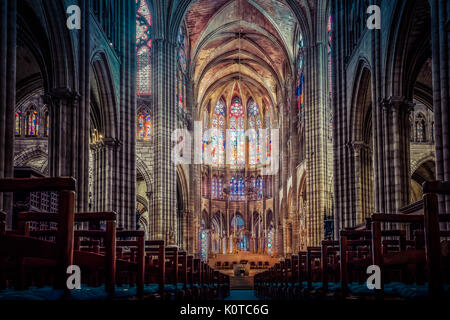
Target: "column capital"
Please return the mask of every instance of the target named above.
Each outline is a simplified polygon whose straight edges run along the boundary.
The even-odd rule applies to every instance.
[[[408,114],[414,109],[414,103],[411,101],[402,96],[390,96],[381,100],[381,104],[384,110],[393,111],[398,111],[396,112],[402,111]]]
[[[121,142],[117,139],[108,137],[106,138],[101,138],[97,141],[93,143],[91,143],[91,148],[94,150],[98,150],[109,147],[118,148],[121,144]]]
[[[115,138],[109,137],[107,137],[103,139],[103,141],[104,145],[109,147],[113,147],[117,148],[118,147],[122,144],[121,141]]]

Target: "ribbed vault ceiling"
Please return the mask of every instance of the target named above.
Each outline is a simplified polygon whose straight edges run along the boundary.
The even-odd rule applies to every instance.
[[[291,67],[294,55],[294,38],[296,27],[296,19],[290,8],[283,0],[199,0],[193,4],[187,13],[185,21],[189,38],[191,65],[190,71],[194,80],[194,92],[199,108],[204,107],[210,103],[214,104],[223,95],[228,105],[240,82],[240,91],[244,104],[252,96],[260,106],[273,106],[277,104],[278,94],[287,76],[292,72]]]

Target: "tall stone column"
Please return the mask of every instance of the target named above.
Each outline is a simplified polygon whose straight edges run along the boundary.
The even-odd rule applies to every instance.
[[[152,101],[154,114],[153,118],[154,130],[154,156],[153,175],[155,183],[154,194],[152,204],[155,224],[153,238],[165,240],[167,244],[177,244],[176,233],[176,201],[177,197],[176,192],[176,166],[172,158],[172,149],[174,144],[171,140],[171,136],[176,128],[177,118],[176,89],[177,85],[176,80],[176,63],[177,59],[175,39],[169,39],[163,37],[152,40]]]
[[[410,159],[409,142],[410,132],[409,117],[412,107],[412,103],[408,102],[402,97],[390,97],[382,101],[383,111],[383,127],[384,141],[388,142],[383,145],[386,160],[384,166],[384,182],[385,206],[388,212],[395,212],[400,208],[408,204],[410,191]]]
[[[49,172],[50,176],[72,176],[76,178],[76,169],[77,151],[76,147],[78,138],[76,134],[73,133],[77,131],[76,121],[78,103],[80,97],[79,93],[68,88],[53,88],[45,97],[46,102],[49,106],[50,123],[49,150]]]
[[[327,173],[326,168],[326,127],[326,107],[328,103],[328,89],[326,77],[316,76],[326,74],[327,56],[327,45],[318,39],[311,39],[310,44],[307,48],[306,52],[307,68],[305,76],[308,80],[309,85],[306,89],[305,118],[306,147],[307,193],[308,205],[307,222],[308,234],[310,238],[309,244],[316,247],[324,237],[324,215],[326,206],[325,191],[325,185]]]
[[[379,102],[381,100],[383,91],[382,80],[384,78],[383,65],[383,58],[381,53],[382,49],[381,40],[381,30],[375,29],[371,30],[372,50],[373,72],[371,73],[372,91],[372,128],[373,154],[374,179],[375,209],[374,207],[375,212],[386,212],[385,201],[384,186],[385,172],[384,163],[386,162],[385,155],[383,151],[384,142],[383,127],[383,109]],[[380,0],[376,0],[373,4],[380,5]]]
[[[450,55],[450,26],[449,22],[450,16],[450,5],[448,1],[430,0],[431,8],[431,29],[432,51],[433,94],[433,106],[435,122],[436,171],[436,179],[450,181],[450,112],[449,108],[450,98],[450,65],[449,61]],[[450,212],[450,196],[439,197],[439,212]]]
[[[82,27],[80,31],[80,44],[78,53],[79,57],[79,90],[81,98],[78,105],[77,116],[78,125],[77,132],[78,137],[77,166],[78,175],[77,176],[77,211],[84,212],[88,210],[88,203],[89,199],[88,195],[89,183],[89,144],[90,102],[90,57],[91,53],[90,40],[90,21],[89,17],[90,11],[90,0],[81,0],[80,5],[82,12],[81,18],[82,22]]]
[[[11,0],[6,0],[1,2],[0,7],[0,150],[2,150],[0,157],[0,178],[9,177],[13,177],[14,133],[14,112],[16,101],[16,53],[17,31],[16,18],[17,20],[17,1]],[[0,210],[3,209],[7,214],[7,226],[11,228],[12,222],[12,193],[0,194]]]
[[[279,108],[282,110],[281,143],[281,180],[283,200],[284,206],[281,207],[280,214],[282,229],[283,238],[284,240],[279,252],[283,257],[287,246],[286,239],[287,239],[286,234],[287,231],[286,226],[286,220],[288,216],[288,195],[287,184],[289,171],[289,148],[288,143],[290,130],[289,129],[289,117],[290,113],[286,105],[282,104]]]
[[[92,146],[93,151],[94,179],[94,184],[93,186],[95,195],[94,199],[95,201],[93,207],[94,211],[108,211],[113,209],[113,197],[112,199],[113,191],[113,174],[115,154],[117,146],[117,140],[110,138],[106,138],[99,141]]]
[[[201,128],[196,127],[195,122],[188,128],[190,130],[192,139],[191,150],[191,163],[189,166],[189,170],[190,188],[188,205],[191,218],[201,216],[202,187],[202,183],[201,164],[196,163],[196,152],[195,148],[197,144],[201,144],[203,132],[203,124]],[[191,114],[194,121],[201,121],[201,114],[197,114],[196,105],[194,97],[194,84],[193,80],[189,78],[186,85],[186,96],[187,111]],[[191,223],[187,227],[188,233],[187,242],[185,246],[186,251],[193,254],[197,253],[197,244],[199,229],[197,228],[197,224]],[[196,130],[200,131],[196,134]],[[193,128],[194,132],[191,132]]]
[[[123,36],[120,41],[119,48],[121,62],[120,69],[120,86],[118,139],[113,181],[114,194],[113,195],[114,210],[118,212],[118,226],[127,229],[135,229],[136,225],[136,210],[135,212],[136,196],[135,192],[136,184],[136,49],[135,45],[136,25],[135,21],[136,17],[136,6],[135,2],[129,1],[123,1],[120,31]]]

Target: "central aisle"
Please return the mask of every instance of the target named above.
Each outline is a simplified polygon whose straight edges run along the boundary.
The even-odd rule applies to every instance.
[[[260,300],[254,295],[254,291],[252,290],[230,290],[230,295],[226,298],[223,300]]]
[[[253,269],[250,276],[230,276],[230,295],[224,300],[259,300],[254,294],[254,281],[253,277],[254,273]]]

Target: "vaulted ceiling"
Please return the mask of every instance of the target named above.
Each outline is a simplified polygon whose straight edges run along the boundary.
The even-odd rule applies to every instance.
[[[190,71],[194,80],[194,93],[197,99],[198,108],[204,108],[210,101],[213,105],[223,95],[228,105],[238,85],[244,103],[252,96],[260,105],[277,106],[280,91],[286,78],[293,72],[292,65],[296,53],[294,44],[298,30],[297,20],[288,4],[283,0],[199,0],[191,6],[185,18],[185,22],[189,39],[189,52],[191,64]]]

